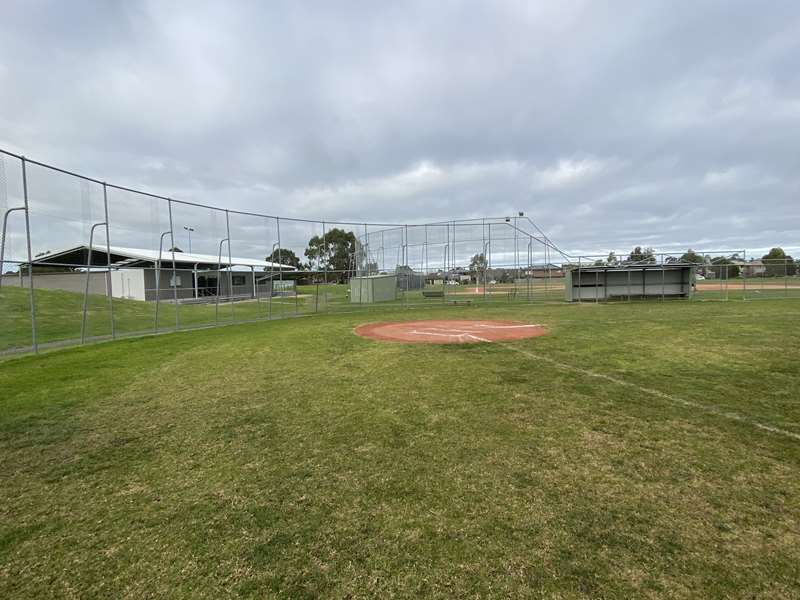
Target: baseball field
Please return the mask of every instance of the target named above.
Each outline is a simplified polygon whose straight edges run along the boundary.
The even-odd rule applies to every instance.
[[[391,307],[381,311],[320,315],[137,338],[4,359],[0,364],[0,592],[2,598],[448,597],[669,598],[797,598],[800,586],[800,303],[778,299],[753,302],[711,302]],[[360,337],[353,330],[366,323],[437,320],[435,332],[452,320],[536,324],[539,336],[459,344],[403,343]]]

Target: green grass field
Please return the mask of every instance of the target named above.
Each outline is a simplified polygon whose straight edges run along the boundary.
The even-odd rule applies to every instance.
[[[474,286],[448,286],[446,298],[426,298],[420,289],[399,293],[395,301],[363,306],[350,304],[345,284],[300,285],[297,296],[278,297],[232,303],[182,304],[177,309],[172,302],[161,302],[157,308],[155,303],[113,298],[115,333],[121,337],[181,329],[209,327],[219,324],[265,320],[324,313],[353,312],[382,312],[412,305],[438,307],[451,300],[498,304],[563,299],[563,284],[559,282],[545,284],[540,280],[535,287],[501,284],[491,287],[488,294],[474,293]],[[63,291],[36,289],[35,300],[38,342],[43,348],[80,343],[84,302],[83,294]],[[29,351],[32,343],[29,290],[6,285],[0,289],[0,353],[12,351]],[[107,296],[89,295],[85,334],[88,341],[111,337],[111,310]]]
[[[800,583],[800,303],[789,299],[755,302],[689,302],[550,305],[502,304],[448,308],[435,305],[262,322],[133,339],[6,359],[0,365],[0,598],[317,597],[798,598]],[[384,344],[355,337],[351,328],[365,321],[429,318],[514,318],[549,326],[548,336],[510,343],[451,346]],[[74,330],[74,302],[66,297],[42,320],[54,338]],[[138,323],[149,306],[135,303],[118,312],[119,323]]]

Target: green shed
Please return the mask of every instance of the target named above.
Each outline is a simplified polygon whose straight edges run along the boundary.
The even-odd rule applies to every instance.
[[[397,296],[397,275],[373,275],[371,276],[354,277],[350,279],[350,302],[357,304],[368,304],[395,300]]]

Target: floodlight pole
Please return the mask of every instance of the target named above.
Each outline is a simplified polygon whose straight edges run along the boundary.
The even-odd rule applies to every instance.
[[[188,233],[188,250],[190,254],[192,253],[191,234],[195,229],[191,227],[187,226],[183,226],[183,229],[187,231]]]

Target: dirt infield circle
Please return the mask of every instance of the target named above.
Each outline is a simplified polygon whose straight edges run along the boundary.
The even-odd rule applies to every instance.
[[[424,320],[422,321],[370,323],[357,326],[354,331],[357,335],[375,340],[408,343],[427,343],[444,344],[507,341],[529,338],[543,335],[548,332],[543,325],[503,320]]]

